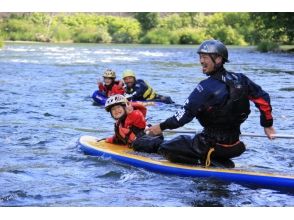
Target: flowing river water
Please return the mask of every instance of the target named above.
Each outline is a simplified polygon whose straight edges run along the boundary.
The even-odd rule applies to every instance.
[[[197,46],[106,45],[92,44],[50,44],[28,43],[7,43],[0,51],[0,181],[0,206],[108,206],[112,207],[123,206],[185,206],[294,206],[294,195],[289,193],[203,178],[193,178],[165,175],[151,172],[107,159],[84,155],[77,147],[77,139],[83,135],[106,137],[113,134],[113,120],[103,107],[92,105],[91,95],[97,88],[96,81],[105,69],[110,68],[116,71],[119,79],[126,68],[136,71],[137,77],[148,81],[157,92],[164,95],[170,95],[177,104],[181,105],[200,80],[205,79],[205,75],[201,73],[201,68],[196,51]],[[294,134],[294,55],[283,53],[259,53],[248,47],[229,47],[230,63],[225,66],[228,70],[244,73],[271,95],[275,128],[279,134]],[[273,141],[263,138],[242,137],[248,150],[234,161],[244,168],[294,175],[294,139],[277,139]],[[172,115],[179,109],[178,105],[165,105],[157,107],[149,107],[147,116],[150,123],[157,123]],[[250,117],[242,126],[242,131],[247,133],[252,132],[263,134],[263,129],[259,124],[259,112],[252,104]],[[195,120],[181,129],[199,130],[201,125]],[[167,134],[166,139],[174,137]]]

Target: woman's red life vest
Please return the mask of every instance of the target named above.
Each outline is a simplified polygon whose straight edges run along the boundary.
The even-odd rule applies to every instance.
[[[104,85],[101,82],[98,87],[100,92],[105,92],[105,94],[108,98],[109,97],[113,95],[119,94],[123,95],[124,94],[123,83],[122,81],[114,81],[114,83],[108,86]]]
[[[142,112],[143,116],[146,117],[147,112],[147,108],[142,104],[138,102],[131,102],[131,104],[134,109],[134,110],[138,110]]]

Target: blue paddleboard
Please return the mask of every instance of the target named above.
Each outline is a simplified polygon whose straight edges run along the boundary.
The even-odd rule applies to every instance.
[[[269,173],[256,172],[246,171],[234,168],[233,169],[211,168],[173,163],[168,161],[162,157],[151,158],[146,156],[143,156],[135,152],[130,148],[126,146],[107,143],[103,140],[99,140],[99,138],[91,136],[81,136],[78,142],[79,148],[85,153],[94,156],[101,156],[114,159],[115,160],[152,171],[167,174],[191,177],[207,177],[214,178],[226,181],[241,183],[263,188],[283,189],[289,191],[294,191],[294,176]]]

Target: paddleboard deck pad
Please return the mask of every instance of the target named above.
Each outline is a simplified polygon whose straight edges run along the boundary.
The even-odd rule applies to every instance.
[[[130,148],[126,146],[107,143],[103,140],[99,140],[99,138],[91,136],[80,136],[78,143],[78,147],[86,154],[94,156],[100,156],[113,159],[133,166],[142,168],[159,173],[190,177],[200,177],[213,178],[225,181],[233,182],[251,185],[257,187],[266,188],[281,189],[294,192],[294,176],[260,172],[255,172],[238,169],[211,168],[173,163],[168,161],[159,155],[149,154],[142,154],[134,151]]]

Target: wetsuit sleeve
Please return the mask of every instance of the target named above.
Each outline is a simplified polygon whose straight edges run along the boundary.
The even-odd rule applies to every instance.
[[[261,126],[266,127],[270,127],[273,125],[272,108],[270,102],[270,97],[268,93],[263,90],[262,89],[259,85],[256,84],[247,77],[243,75],[247,81],[248,89],[249,89],[248,94],[249,97],[248,97],[255,105],[259,110],[260,112],[260,122]]]
[[[211,91],[208,89],[203,89],[207,87],[204,82],[197,85],[197,86],[185,102],[184,105],[181,110],[180,110],[173,116],[165,120],[164,122],[160,123],[160,126],[161,130],[170,129],[174,129],[180,127],[181,127],[186,124],[193,120],[194,117],[197,117],[198,114],[205,109],[207,105],[211,104],[210,101],[213,96],[211,95]]]

